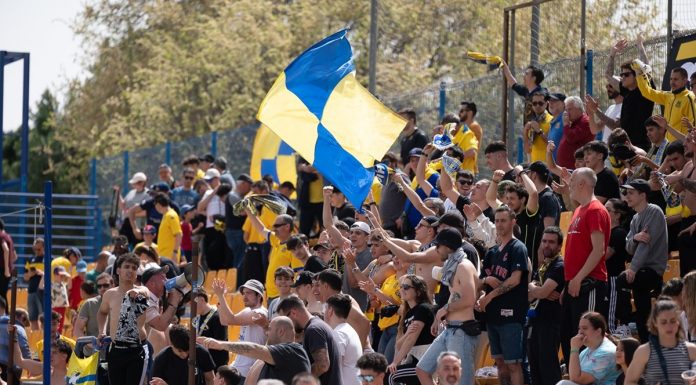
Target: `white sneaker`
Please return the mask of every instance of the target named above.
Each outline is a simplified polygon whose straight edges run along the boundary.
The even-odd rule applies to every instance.
[[[631,68],[638,74],[645,73],[643,74],[651,75],[652,71],[652,70],[651,66],[645,63],[638,59],[634,59],[631,64]]]
[[[620,339],[632,337],[631,328],[627,325],[622,324],[617,326],[613,334],[616,337]]]

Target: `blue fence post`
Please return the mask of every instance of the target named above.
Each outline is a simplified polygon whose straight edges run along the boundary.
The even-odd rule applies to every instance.
[[[586,57],[586,94],[593,96],[593,50],[587,50]]]
[[[45,254],[44,261],[44,287],[51,288],[51,284],[52,238],[52,182],[47,180],[44,184],[44,202],[45,210],[44,233]],[[50,318],[47,316],[44,325],[43,338],[44,342],[43,349],[43,384],[50,385],[51,372],[50,359],[51,353],[52,339]],[[49,315],[52,307],[51,298],[51,290],[44,290],[43,302],[44,314]]]
[[[123,175],[122,194],[126,195],[125,194],[129,189],[129,184],[128,182],[130,178],[129,173],[129,153],[130,152],[126,151],[123,154],[123,160],[124,164],[123,169]]]
[[[93,240],[95,248],[94,255],[95,261],[97,256],[101,253],[102,242],[102,215],[101,208],[99,204],[99,200],[98,198],[93,201],[94,203],[94,216],[95,220],[94,233]]]
[[[517,138],[517,164],[523,164],[524,162],[524,148],[523,139],[520,135]]]
[[[165,145],[165,163],[171,167],[171,142],[167,141]]]
[[[446,85],[444,81],[440,83],[439,92],[439,119],[440,121],[444,118],[446,109]]]
[[[217,157],[217,145],[218,135],[217,131],[212,131],[211,134],[211,154],[215,157]]]
[[[96,192],[97,186],[97,162],[96,158],[92,158],[91,160],[90,167],[90,195],[96,195],[97,191]]]
[[[22,108],[21,149],[20,173],[21,187],[20,192],[28,192],[29,159],[29,125],[28,121],[29,117],[29,81],[30,61],[29,54],[25,53],[23,56],[23,85]],[[24,200],[22,203],[26,203]]]

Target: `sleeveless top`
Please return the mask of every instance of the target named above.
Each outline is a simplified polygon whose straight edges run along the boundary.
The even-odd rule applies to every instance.
[[[683,384],[681,373],[691,368],[691,361],[689,357],[688,349],[684,341],[680,341],[676,346],[671,348],[661,347],[662,354],[664,358],[664,365],[666,368],[668,379],[666,379],[661,360],[655,347],[660,344],[650,343],[650,353],[644,374],[647,385],[653,385],[659,383],[662,385],[679,385]]]

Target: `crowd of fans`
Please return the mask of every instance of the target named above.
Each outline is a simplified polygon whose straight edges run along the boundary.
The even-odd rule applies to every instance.
[[[474,384],[476,372],[490,353],[500,385],[649,384],[696,383],[696,374],[690,372],[696,353],[696,247],[695,98],[691,88],[696,82],[683,68],[671,69],[670,91],[657,91],[639,40],[641,58],[615,67],[613,58],[629,45],[621,40],[613,47],[606,73],[606,92],[612,103],[603,113],[594,97],[567,96],[543,87],[544,71],[530,65],[520,84],[503,62],[502,72],[509,85],[525,101],[523,135],[526,163],[512,165],[504,142],[491,141],[482,149],[484,130],[476,121],[476,102],[463,102],[458,114],[447,114],[431,134],[451,138],[452,146],[435,145],[418,125],[416,112],[406,109],[399,113],[408,120],[396,153],[387,153],[381,161],[390,169],[387,181],[376,178],[366,201],[356,208],[306,161],[298,159],[298,181],[279,184],[269,176],[255,182],[248,174],[230,176],[225,158],[209,155],[186,157],[177,180],[168,164],[161,165],[156,183],[139,171],[129,181],[131,188],[117,203],[121,214],[112,221],[118,235],[112,248],[99,254],[91,271],[75,247],[52,261],[52,365],[56,383],[63,383],[75,338],[87,335],[112,338],[105,356],[109,384],[186,384],[189,335],[180,323],[186,301],[197,302],[192,321],[197,331],[196,384],[351,384]],[[39,370],[31,354],[41,352],[41,347],[29,347],[24,326],[37,330],[42,317],[44,241],[37,239],[24,278],[29,284],[28,314],[18,318],[17,369]],[[169,290],[167,281],[188,268],[193,255],[200,255],[205,271],[237,269],[239,288],[218,279],[186,298],[177,290]],[[248,196],[270,195],[286,204],[282,215],[266,206],[234,210]],[[12,261],[12,241],[0,225],[4,262]],[[0,329],[0,366],[7,373],[8,340]],[[227,294],[238,290],[244,309],[235,312]],[[238,341],[228,341],[228,325],[240,326]],[[664,281],[667,267],[679,268],[680,276]],[[487,169],[477,169],[481,149]],[[7,330],[8,316],[1,316],[0,328]],[[6,303],[0,300],[0,313],[6,313]],[[62,326],[70,318],[70,331]]]

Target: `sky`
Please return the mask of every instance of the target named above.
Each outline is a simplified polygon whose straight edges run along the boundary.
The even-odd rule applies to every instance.
[[[48,88],[62,101],[68,79],[82,76],[84,72],[80,63],[80,41],[74,35],[70,27],[85,2],[81,0],[0,0],[0,50],[30,53],[30,88],[29,93],[30,109],[34,108],[44,90]],[[22,77],[22,62],[15,62],[5,67],[4,108],[3,131],[14,131],[21,123]]]

